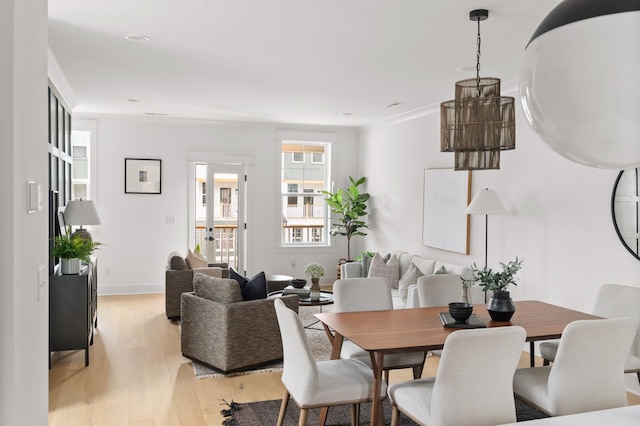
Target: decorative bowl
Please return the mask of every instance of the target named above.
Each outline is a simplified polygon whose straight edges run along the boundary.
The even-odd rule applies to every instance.
[[[449,312],[452,317],[459,323],[463,323],[471,316],[473,309],[473,305],[469,303],[461,302],[453,302],[449,304]]]
[[[290,282],[291,285],[295,288],[303,288],[306,284],[306,279],[292,279]]]

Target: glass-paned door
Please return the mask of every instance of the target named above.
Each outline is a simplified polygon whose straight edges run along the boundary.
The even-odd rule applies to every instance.
[[[195,170],[195,220],[195,241],[201,252],[207,259],[209,263],[216,263],[225,262],[238,271],[245,271],[245,243],[246,239],[245,226],[245,168],[241,165],[232,165],[208,163],[195,163]]]

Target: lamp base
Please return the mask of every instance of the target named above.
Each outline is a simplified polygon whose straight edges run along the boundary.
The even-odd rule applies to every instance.
[[[92,241],[92,238],[90,232],[85,229],[81,228],[77,230],[71,235],[71,238],[81,238],[87,240]]]

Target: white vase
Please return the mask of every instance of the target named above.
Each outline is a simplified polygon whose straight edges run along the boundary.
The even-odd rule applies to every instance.
[[[66,259],[62,258],[61,261],[61,270],[62,274],[80,274],[80,259],[76,258]]]

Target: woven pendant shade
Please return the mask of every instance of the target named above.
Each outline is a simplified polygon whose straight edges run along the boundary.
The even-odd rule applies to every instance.
[[[499,169],[500,163],[500,150],[486,150],[484,151],[461,151],[455,152],[455,159],[454,170],[476,170],[495,169]]]
[[[455,98],[441,103],[441,152],[455,152],[455,170],[499,169],[501,150],[515,149],[515,98],[500,95],[500,78],[479,76],[480,39],[479,22],[489,17],[487,10],[477,10],[470,13],[470,20],[478,22],[478,60],[476,77],[455,82]]]

